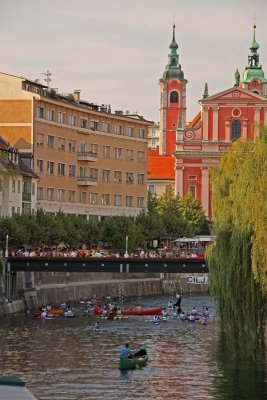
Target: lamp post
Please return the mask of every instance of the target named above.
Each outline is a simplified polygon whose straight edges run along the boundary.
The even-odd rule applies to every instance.
[[[6,238],[6,243],[5,256],[7,259],[8,255],[8,251],[9,253],[8,248],[8,242],[9,236],[7,233]]]
[[[128,250],[128,236],[126,236],[126,241],[125,246],[126,244],[126,250],[124,256],[124,258],[128,258],[129,257]]]

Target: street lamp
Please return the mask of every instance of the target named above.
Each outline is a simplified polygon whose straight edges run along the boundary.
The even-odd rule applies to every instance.
[[[126,250],[124,256],[124,258],[128,258],[129,257],[128,250],[128,236],[126,236]]]
[[[8,251],[9,253],[8,248],[8,242],[9,236],[7,233],[6,238],[6,243],[5,256],[7,259],[8,255]]]

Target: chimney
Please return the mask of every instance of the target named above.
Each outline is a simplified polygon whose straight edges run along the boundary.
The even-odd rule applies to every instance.
[[[73,95],[74,99],[75,102],[79,102],[80,100],[80,96],[81,90],[74,90],[74,91]]]

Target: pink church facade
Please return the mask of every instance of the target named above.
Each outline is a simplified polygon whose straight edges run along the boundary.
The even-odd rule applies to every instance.
[[[175,193],[184,196],[190,191],[200,201],[208,218],[212,219],[211,191],[209,175],[210,168],[218,165],[222,155],[229,150],[235,140],[252,140],[258,135],[260,123],[267,126],[267,82],[264,76],[257,51],[259,46],[255,39],[255,26],[254,35],[250,48],[247,66],[241,80],[238,70],[235,76],[236,81],[234,86],[217,94],[209,96],[206,86],[203,98],[200,102],[201,110],[196,119],[184,129],[177,129],[176,138],[176,149],[173,154],[175,158]]]

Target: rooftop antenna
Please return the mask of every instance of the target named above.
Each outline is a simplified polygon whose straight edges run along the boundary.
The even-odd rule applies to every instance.
[[[49,89],[49,83],[51,82],[51,78],[49,77],[53,74],[48,70],[44,73],[41,73],[41,74],[46,76],[45,81],[47,82],[47,86]]]

